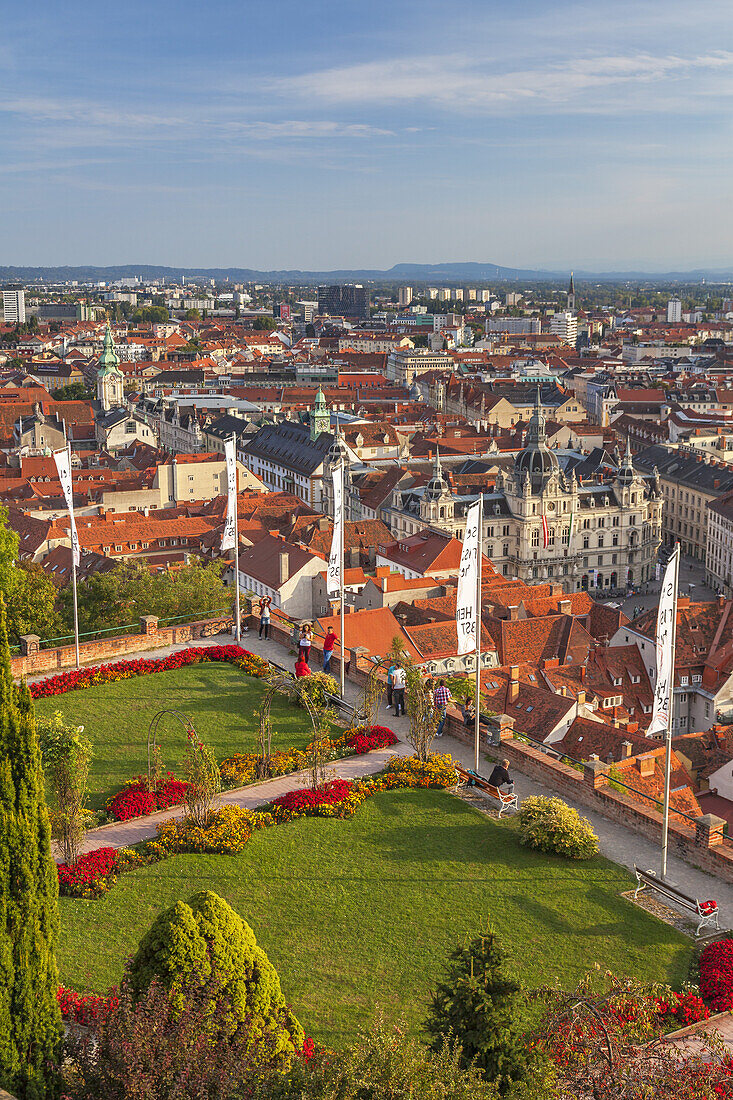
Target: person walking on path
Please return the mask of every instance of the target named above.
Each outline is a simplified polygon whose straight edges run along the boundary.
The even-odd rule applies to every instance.
[[[325,637],[323,647],[323,673],[330,673],[330,664],[334,649],[335,643],[338,637],[330,626]]]
[[[312,631],[310,625],[306,623],[301,628],[301,633],[299,641],[299,656],[304,660],[306,664],[309,664],[309,659],[312,640]]]
[[[297,679],[310,676],[311,672],[307,663],[303,658],[301,654],[295,664],[295,675]]]
[[[387,685],[386,689],[387,695],[387,703],[386,705],[388,709],[393,706],[393,678],[396,667],[396,663],[393,659],[387,670]]]
[[[447,705],[452,699],[450,690],[446,685],[445,680],[441,679],[438,684],[433,693],[433,705],[435,710],[440,715],[435,737],[439,738],[443,736],[443,732],[447,715]]]
[[[260,608],[259,613],[260,617],[259,634],[260,638],[264,637],[267,641],[269,631],[270,619],[270,613],[271,597],[265,596],[260,599]]]
[[[400,663],[401,662],[397,662],[393,674],[392,689],[392,693],[394,704],[394,716],[398,717],[405,714],[405,698],[406,676],[405,672]]]

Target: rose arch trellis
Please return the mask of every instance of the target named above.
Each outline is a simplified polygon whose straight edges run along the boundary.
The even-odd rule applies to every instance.
[[[175,718],[183,728],[188,739],[198,738],[192,719],[183,712],[172,708],[167,708],[158,711],[152,718],[148,728],[147,739],[147,757],[148,787],[152,785],[152,770],[153,760],[156,749],[160,749],[160,744],[158,738],[158,732],[161,721],[167,716]]]

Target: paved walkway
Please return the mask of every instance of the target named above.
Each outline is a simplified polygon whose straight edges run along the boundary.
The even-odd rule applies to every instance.
[[[644,837],[576,803],[575,808],[590,821],[599,839],[601,854],[631,870],[635,863],[647,869],[658,869],[660,858],[659,847]],[[671,855],[668,861],[668,879],[686,893],[703,899],[714,898],[720,906],[721,927],[733,928],[733,887]],[[391,748],[335,762],[332,766],[334,774],[343,778],[357,778],[380,771],[392,755],[412,755],[412,748],[403,739],[410,724],[405,716],[395,719],[390,710],[383,706],[381,721],[390,726],[401,740]],[[155,836],[158,822],[181,816],[182,810],[177,808],[127,822],[104,826],[87,833],[84,851],[102,846],[123,847]],[[296,773],[222,794],[222,803],[256,809],[303,782],[303,773]],[[255,631],[242,636],[242,647],[286,667],[291,663],[287,651],[276,642],[258,638]],[[471,747],[447,735],[434,743],[435,751],[449,752],[463,766],[474,767],[474,753]],[[557,793],[520,773],[515,773],[515,788],[520,800],[533,794],[551,796]],[[189,642],[164,649],[158,649],[133,656],[158,657],[189,647]],[[360,690],[347,680],[345,697],[353,704],[359,701]],[[202,645],[227,644],[230,640],[226,634],[196,643]]]

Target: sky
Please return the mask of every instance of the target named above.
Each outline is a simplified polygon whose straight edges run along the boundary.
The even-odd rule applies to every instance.
[[[123,0],[38,0],[30,6],[0,0],[0,265],[156,264],[271,269],[387,268],[398,262],[484,261],[514,267],[665,271],[733,267],[733,7],[728,0],[618,0],[595,2],[386,0],[266,0]]]

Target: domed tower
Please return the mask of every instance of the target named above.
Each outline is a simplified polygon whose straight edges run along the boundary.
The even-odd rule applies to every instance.
[[[630,487],[633,482],[635,476],[629,440],[627,436],[627,441],[625,453],[618,472],[617,479],[622,486],[626,487]]]
[[[333,516],[334,512],[333,489],[333,470],[343,462],[344,466],[344,513],[347,520],[351,519],[352,507],[353,485],[351,474],[351,464],[348,449],[340,433],[340,425],[337,418],[335,434],[333,441],[324,459],[323,468],[323,495],[322,508],[325,513]]]
[[[439,524],[454,520],[454,500],[449,486],[444,477],[438,447],[436,449],[431,478],[424,491],[420,506],[421,519],[428,523]]]
[[[546,423],[541,408],[539,387],[538,387],[535,407],[528,425],[526,446],[515,458],[515,475],[520,486],[527,478],[532,495],[540,494],[550,476],[559,470],[559,464],[556,455],[546,444]]]
[[[103,411],[107,412],[124,404],[124,377],[119,368],[119,358],[115,350],[114,342],[109,324],[107,324],[103,345],[103,350],[99,360],[99,367],[97,375],[97,396]]]
[[[321,433],[330,431],[330,412],[322,389],[320,386],[315,397],[314,405],[310,413],[310,436],[311,440],[316,440]]]

